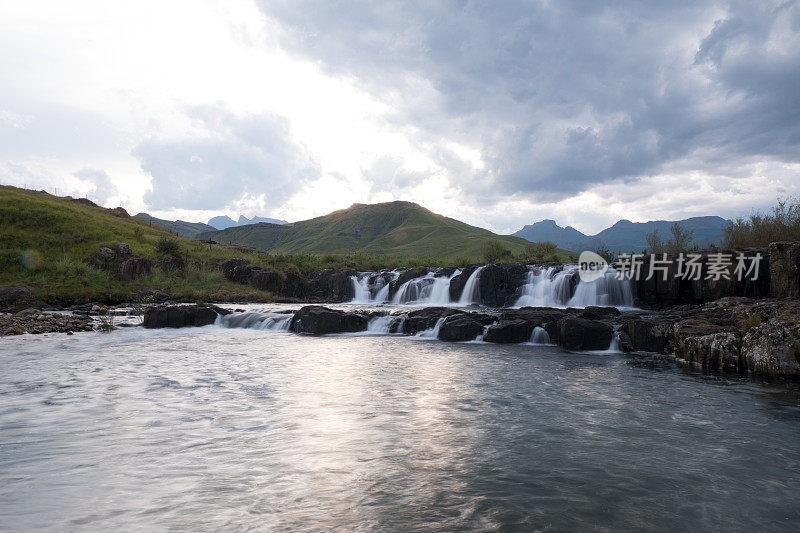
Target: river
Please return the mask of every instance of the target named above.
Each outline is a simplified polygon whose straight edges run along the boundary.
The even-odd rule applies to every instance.
[[[797,385],[705,376],[662,361],[610,353],[567,353],[549,346],[454,343],[386,335],[339,335],[312,337],[282,332],[209,327],[177,330],[122,329],[112,333],[30,335],[0,340],[0,530],[112,530],[119,529],[351,531],[356,530],[501,530],[505,531],[650,530],[795,531],[800,520],[800,409]]]

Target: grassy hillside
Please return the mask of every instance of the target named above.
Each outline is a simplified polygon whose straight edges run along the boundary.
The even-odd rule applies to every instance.
[[[173,221],[156,218],[146,213],[139,213],[134,216],[146,221],[152,225],[156,225],[164,228],[171,232],[183,237],[195,238],[201,233],[211,231],[215,231],[215,228],[207,224],[201,223],[196,223],[179,220]]]
[[[289,253],[353,253],[421,256],[439,258],[461,258],[473,261],[482,261],[484,248],[488,242],[497,241],[513,254],[522,254],[528,241],[517,237],[499,235],[432,212],[414,203],[398,201],[378,204],[355,204],[349,208],[316,218],[284,225],[258,224],[232,228],[200,235],[220,242],[240,244],[274,252]],[[561,251],[563,258],[570,256],[569,252]]]

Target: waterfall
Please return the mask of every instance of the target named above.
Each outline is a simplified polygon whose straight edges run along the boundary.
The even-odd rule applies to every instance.
[[[616,271],[610,268],[603,277],[591,282],[578,281],[573,293],[573,283],[578,275],[578,268],[575,264],[561,268],[552,267],[542,270],[533,268],[529,271],[527,282],[521,294],[514,307],[532,306],[537,307],[571,307],[604,306],[633,307],[633,299],[632,282],[628,280],[618,280]]]
[[[352,303],[366,304],[370,303],[371,297],[368,283],[369,279],[369,276],[363,276],[360,280],[359,277],[354,275],[350,277],[353,285],[355,295]]]
[[[366,331],[369,333],[380,334],[389,334],[392,330],[392,326],[398,321],[398,317],[387,315],[382,316],[378,316],[371,319],[368,323]]]
[[[373,305],[385,303],[388,299],[390,284],[384,277],[386,273],[379,273],[377,274],[369,272],[365,272],[355,276],[350,277],[354,292],[354,299],[349,303],[362,304],[373,304]],[[392,281],[398,278],[401,273],[397,271],[388,272],[392,277]],[[370,286],[370,278],[374,276],[374,283]]]
[[[551,345],[551,340],[547,331],[542,327],[536,325],[533,330],[531,335],[530,342],[536,345]]]
[[[391,303],[397,305],[401,304],[422,305],[448,305],[451,303],[449,293],[450,282],[457,275],[462,272],[457,269],[452,275],[436,277],[434,272],[430,272],[424,276],[407,281],[399,288],[392,299]]]
[[[228,315],[222,315],[218,316],[215,324],[228,328],[235,328],[254,329],[270,331],[288,331],[294,314],[278,313],[244,312],[242,313],[232,313]]]
[[[458,305],[463,306],[471,305],[473,303],[480,303],[475,301],[480,299],[478,283],[481,271],[483,270],[484,266],[480,266],[469,277],[465,285],[458,303]]]
[[[420,332],[415,335],[416,337],[423,338],[437,339],[441,326],[447,318],[443,317],[438,319],[434,327],[428,329]]]

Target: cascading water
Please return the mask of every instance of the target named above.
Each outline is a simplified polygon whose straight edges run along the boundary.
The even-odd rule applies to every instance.
[[[368,282],[369,280],[368,276],[363,276],[360,280],[359,277],[354,275],[350,277],[353,284],[354,292],[355,295],[352,303],[366,304],[371,303],[371,296]]]
[[[477,302],[480,296],[478,283],[481,271],[484,269],[484,266],[480,266],[469,277],[465,285],[458,303],[461,306],[467,306]]]
[[[604,306],[633,307],[633,294],[630,280],[618,280],[616,271],[610,268],[603,277],[591,282],[585,282],[578,279],[578,266],[569,266],[564,268],[552,267],[542,270],[533,268],[529,271],[527,283],[523,288],[522,294],[515,304],[516,307],[532,306],[537,307],[571,307]]]
[[[540,345],[550,345],[551,343],[550,337],[548,333],[545,329],[540,326],[537,326],[533,329],[530,340],[531,344]]]
[[[374,305],[384,303],[388,300],[388,296],[390,287],[390,282],[386,280],[384,274],[374,276],[373,273],[368,272],[350,277],[353,286],[354,296],[350,303],[361,304],[372,304]],[[387,273],[392,277],[392,281],[398,278],[401,272],[395,271]],[[370,277],[374,278],[374,283],[370,286]]]
[[[223,327],[232,328],[236,328],[255,329],[269,331],[289,331],[293,314],[275,313],[247,312],[242,313],[233,313],[226,315],[221,315],[217,317],[215,324]]]
[[[420,332],[415,335],[416,337],[423,338],[437,339],[438,337],[439,331],[442,325],[445,321],[447,317],[443,317],[438,319],[435,325],[431,328]]]
[[[457,269],[452,275],[436,277],[434,272],[430,272],[422,277],[410,280],[403,284],[397,291],[392,299],[391,303],[397,305],[401,304],[424,305],[447,305],[451,304],[449,292],[450,283],[453,278],[462,272]]]

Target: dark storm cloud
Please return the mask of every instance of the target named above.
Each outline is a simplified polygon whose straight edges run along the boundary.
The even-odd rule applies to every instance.
[[[800,158],[800,10],[796,2],[426,2],[313,2],[293,0],[260,2],[264,12],[281,24],[283,45],[292,52],[315,61],[327,72],[352,76],[377,97],[392,101],[396,125],[412,124],[426,143],[432,137],[453,139],[480,149],[488,168],[460,179],[469,193],[523,192],[548,201],[567,197],[604,181],[642,178],[676,166],[715,173],[721,165],[735,165],[759,158],[796,163]]]
[[[286,120],[276,115],[258,115],[238,116],[220,107],[199,107],[191,110],[189,114],[199,127],[200,133],[188,137],[147,140],[136,147],[133,153],[139,160],[144,171],[152,176],[152,190],[145,194],[145,202],[153,209],[185,208],[198,209],[220,209],[247,196],[265,194],[267,207],[279,206],[308,181],[319,176],[319,169],[304,149],[292,141]]]

